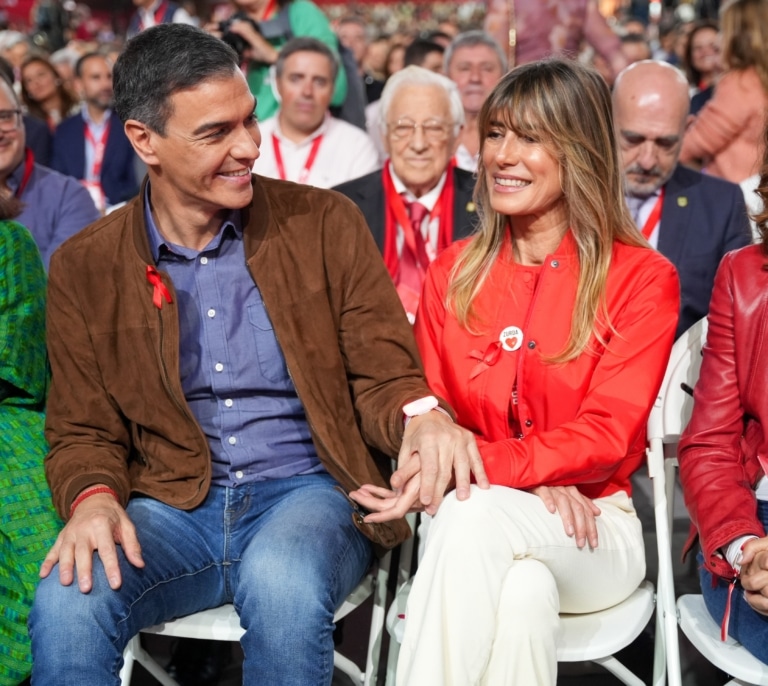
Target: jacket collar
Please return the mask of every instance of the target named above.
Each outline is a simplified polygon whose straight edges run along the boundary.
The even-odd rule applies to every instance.
[[[246,261],[254,256],[267,236],[268,230],[272,225],[272,216],[266,191],[258,176],[252,174],[253,197],[251,203],[241,210],[241,217],[246,257]],[[145,175],[138,196],[131,201],[130,208],[133,233],[133,242],[137,257],[145,265],[155,265],[144,216],[144,200],[149,180]],[[261,211],[254,211],[257,207]]]

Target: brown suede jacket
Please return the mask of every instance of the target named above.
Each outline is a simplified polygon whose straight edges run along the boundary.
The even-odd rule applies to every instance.
[[[146,269],[153,264],[143,214],[143,190],[137,199],[73,237],[55,253],[50,266],[47,325],[52,377],[47,413],[46,435],[51,447],[45,467],[58,513],[65,518],[76,495],[87,486],[100,482],[114,488],[124,506],[132,493],[145,494],[182,509],[191,509],[203,502],[211,482],[211,462],[207,441],[184,399],[179,372],[179,326],[175,291],[167,273],[159,272],[172,300],[156,307]],[[246,264],[260,291],[309,422],[318,455],[330,474],[348,491],[366,482],[384,485],[403,437],[403,404],[429,394],[410,327],[386,269],[359,209],[338,193],[253,176],[253,203],[243,211]],[[403,520],[383,525],[369,525],[353,512],[357,526],[373,541],[387,549],[406,539],[409,529]]]

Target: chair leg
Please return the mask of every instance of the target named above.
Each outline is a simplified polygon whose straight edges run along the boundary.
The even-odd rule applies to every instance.
[[[127,674],[127,680],[123,675],[125,670],[128,665],[128,659],[126,655],[130,654],[131,666],[134,660],[142,665],[162,686],[179,686],[178,682],[171,678],[165,670],[147,652],[140,644],[139,634],[129,641],[129,644],[124,654],[125,666],[121,672],[122,686],[129,686],[130,682],[131,671],[129,667]]]
[[[400,645],[394,637],[395,636],[390,636],[387,660],[387,669],[385,686],[395,686],[397,665],[399,655]]]
[[[596,659],[592,661],[600,665],[619,679],[625,686],[645,686],[645,682],[639,678],[614,657],[610,656],[605,658]]]
[[[129,642],[124,651],[123,656],[124,663],[119,675],[121,682],[121,686],[130,686],[136,649],[141,649],[138,635],[135,635]]]

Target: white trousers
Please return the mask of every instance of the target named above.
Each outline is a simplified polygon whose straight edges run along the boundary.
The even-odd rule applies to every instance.
[[[557,671],[556,646],[560,613],[588,613],[609,607],[629,597],[645,576],[645,560],[641,525],[629,497],[623,492],[595,501],[602,511],[596,520],[598,528],[598,547],[578,549],[573,538],[566,536],[560,516],[549,512],[539,497],[526,492],[495,485],[485,491],[473,486],[469,500],[458,501],[453,493],[446,498],[430,526],[424,558],[420,563],[407,604],[405,631],[397,669],[397,686],[508,686],[555,686]]]

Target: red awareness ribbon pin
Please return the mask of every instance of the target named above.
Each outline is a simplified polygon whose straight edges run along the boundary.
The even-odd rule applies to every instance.
[[[153,287],[153,303],[158,309],[162,308],[163,297],[167,303],[171,303],[172,301],[171,295],[168,289],[162,281],[162,279],[159,273],[155,267],[151,265],[147,265],[146,270],[146,276],[148,281]]]

